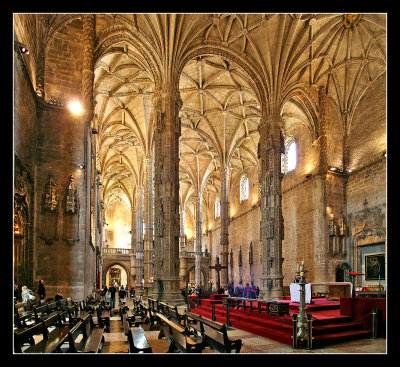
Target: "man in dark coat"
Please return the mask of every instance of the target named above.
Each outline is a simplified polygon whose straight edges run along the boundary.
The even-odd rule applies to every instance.
[[[110,296],[110,309],[112,310],[115,306],[115,299],[116,289],[113,285],[109,288]]]

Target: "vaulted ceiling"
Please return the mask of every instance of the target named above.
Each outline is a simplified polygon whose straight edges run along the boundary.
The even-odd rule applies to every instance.
[[[100,54],[95,64],[95,125],[98,131],[97,147],[106,205],[122,200],[132,208],[136,188],[143,183],[143,158],[152,152],[152,96],[157,78],[163,81],[172,70],[179,75],[178,85],[183,104],[180,113],[181,123],[180,152],[180,198],[182,203],[190,202],[193,193],[220,191],[219,169],[229,166],[233,176],[250,167],[257,167],[258,125],[260,121],[263,107],[282,116],[286,132],[300,123],[309,129],[312,140],[316,137],[316,92],[318,87],[324,86],[344,134],[348,133],[357,104],[374,81],[386,72],[386,14],[102,14],[96,16],[96,47],[109,35],[123,34],[120,40],[114,40],[111,48]],[[42,14],[29,17],[45,43],[67,23],[80,18],[80,14]],[[32,40],[34,57],[38,58],[41,48]],[[140,45],[127,41],[128,37],[140,39]],[[15,27],[16,35],[23,35],[23,27]]]

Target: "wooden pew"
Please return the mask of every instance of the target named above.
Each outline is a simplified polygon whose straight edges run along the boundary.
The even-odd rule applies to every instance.
[[[169,353],[177,351],[184,353],[201,353],[204,348],[203,338],[195,336],[189,336],[186,329],[168,319],[167,317],[160,313],[156,313],[156,315],[160,329],[160,332],[158,338],[159,339],[166,337],[170,344],[168,351]]]
[[[53,314],[45,319],[41,319],[40,322],[18,334],[14,334],[14,347],[16,353],[54,353],[61,352],[61,347],[64,342],[65,344],[65,338],[69,331],[71,325],[62,323],[61,318],[61,314],[58,312],[54,312]],[[22,351],[22,344],[27,341],[31,341],[34,335],[37,335],[42,334],[44,338],[37,343],[28,347]],[[55,326],[53,330],[49,332],[48,328],[52,327]]]
[[[14,326],[16,329],[20,329],[25,328],[29,325],[26,323],[34,319],[34,315],[33,311],[22,311],[18,312],[15,312],[14,315]]]
[[[218,351],[222,353],[231,353],[233,350],[237,353],[239,353],[242,345],[242,339],[230,340],[227,333],[226,325],[222,324],[222,325],[216,323],[205,319],[199,316],[185,310],[185,314],[188,319],[196,320],[199,324],[195,326],[197,324],[190,324],[189,330],[192,328],[199,332],[204,339],[204,342],[209,346]],[[185,325],[189,326],[187,321]]]
[[[69,346],[67,350],[68,353],[101,353],[102,346],[104,342],[104,327],[100,325],[94,323],[92,317],[91,313],[87,313],[85,318],[84,318],[79,321],[71,328],[66,337],[66,341],[68,342]],[[83,336],[80,342],[76,343],[75,341],[79,335]]]
[[[160,312],[169,319],[171,319],[176,323],[179,325],[184,326],[186,317],[183,313],[183,315],[179,314],[176,304],[175,306],[168,305],[167,303],[159,302],[159,312]]]
[[[135,327],[130,326],[126,312],[123,316],[123,321],[124,333],[127,337],[129,345],[129,353],[152,353],[152,349],[149,344],[145,336],[143,328],[141,326]]]
[[[103,307],[101,305],[100,303],[95,309],[96,314],[98,322],[99,325],[105,328],[104,329],[104,330],[109,333],[110,331],[110,310],[101,308]]]

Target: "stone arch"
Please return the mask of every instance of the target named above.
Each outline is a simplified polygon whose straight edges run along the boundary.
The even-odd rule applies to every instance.
[[[131,273],[129,269],[124,263],[117,260],[115,261],[111,261],[107,266],[103,267],[102,272],[102,279],[103,285],[101,286],[104,286],[106,281],[106,275],[109,270],[114,266],[117,265],[124,269],[127,275],[127,279],[129,283],[131,278]]]
[[[115,45],[123,41],[131,45],[140,52],[140,54],[143,58],[143,60],[136,60],[139,64],[148,69],[154,79],[155,85],[160,79],[160,67],[156,53],[151,51],[148,46],[143,43],[137,35],[137,29],[135,33],[135,27],[131,30],[124,25],[115,25],[102,30],[96,37],[96,44],[94,54],[94,64],[109,52],[119,51],[124,52],[123,49],[116,47]]]
[[[251,59],[247,57],[245,58],[234,51],[226,49],[218,42],[213,43],[211,42],[205,42],[202,40],[197,42],[182,55],[181,60],[176,70],[176,82],[175,80],[177,90],[179,90],[179,81],[182,70],[189,61],[199,56],[211,55],[223,57],[235,63],[246,73],[250,80],[261,106],[261,114],[264,115],[263,112],[267,110],[267,104],[268,98],[267,91],[268,89],[265,85],[265,79],[262,78],[262,72],[258,70],[255,62]]]
[[[203,287],[207,285],[209,277],[208,276],[207,270],[202,266],[200,267],[201,273],[201,279],[204,279],[204,282]],[[192,265],[187,271],[185,275],[185,284],[187,285],[189,281],[189,273],[192,272],[194,273],[195,269],[195,265]]]

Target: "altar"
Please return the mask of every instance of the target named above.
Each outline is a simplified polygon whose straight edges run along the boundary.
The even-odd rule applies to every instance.
[[[312,297],[313,287],[322,286],[326,286],[327,290],[327,300],[340,300],[341,297],[351,297],[352,293],[352,282],[320,282],[316,283],[305,283],[305,304],[312,304]],[[290,283],[290,292],[291,302],[300,302],[300,285],[297,283]]]
[[[327,294],[326,298],[327,300],[336,301],[340,300],[341,297],[352,297],[352,288],[353,286],[351,282],[319,282],[317,283],[309,283],[311,287],[311,291],[312,291],[313,287],[320,286],[326,286],[327,288]]]
[[[300,284],[298,283],[291,283],[290,286],[290,292],[291,302],[294,302],[299,303],[300,301]],[[310,305],[311,301],[311,287],[310,283],[306,283],[305,286],[305,303]]]

